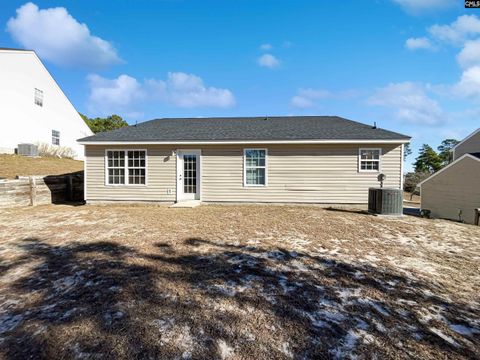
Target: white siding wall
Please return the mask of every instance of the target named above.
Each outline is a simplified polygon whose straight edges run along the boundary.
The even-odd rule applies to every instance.
[[[93,134],[35,54],[29,51],[0,50],[0,152],[12,153],[19,143],[33,143],[42,142],[52,145],[52,130],[60,131],[60,145],[72,148],[77,154],[79,158],[83,158],[83,146],[78,144],[75,140]],[[43,108],[34,104],[34,92],[35,88],[42,90],[44,98]]]
[[[367,203],[368,187],[378,186],[377,173],[366,173],[358,172],[358,151],[360,147],[382,147],[382,172],[388,176],[384,186],[399,188],[401,184],[401,145],[265,145],[251,146],[257,148],[268,148],[268,187],[243,187],[243,146],[233,145],[203,146],[189,146],[202,150],[202,201],[211,202],[233,201],[238,202],[300,202],[323,203]],[[119,147],[88,145],[86,149],[87,163],[87,201],[102,200],[175,201],[176,173],[176,157],[171,155],[175,146],[140,146],[147,149],[148,186],[105,186],[105,149],[140,148],[135,146]],[[173,194],[166,194],[170,188]]]

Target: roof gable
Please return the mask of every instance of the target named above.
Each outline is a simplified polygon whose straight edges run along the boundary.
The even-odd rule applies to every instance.
[[[477,136],[475,135],[480,135],[480,128],[479,128],[473,132],[466,137],[456,145],[452,148],[454,149],[460,146],[471,138]]]
[[[215,118],[172,118],[158,119],[80,139],[80,143],[105,142],[150,142],[154,143],[189,142],[262,142],[314,141],[347,142],[388,141],[408,142],[411,137],[335,116],[293,116],[291,117],[249,117]]]
[[[433,174],[429,177],[418,184],[418,186],[420,186],[425,183],[436,177],[438,175],[442,173],[446,170],[454,166],[462,161],[466,159],[472,159],[477,161],[480,162],[480,153],[475,153],[473,154],[465,154],[461,157],[451,163]]]
[[[462,156],[463,154],[471,152],[473,150],[477,151],[477,147],[480,152],[480,128],[470,134],[452,148],[451,152],[452,151],[455,159]],[[462,151],[461,147],[465,147],[466,148]],[[473,144],[473,147],[476,149],[471,149]],[[470,151],[466,150],[466,152],[465,149],[470,149]],[[458,151],[460,153],[457,155]]]

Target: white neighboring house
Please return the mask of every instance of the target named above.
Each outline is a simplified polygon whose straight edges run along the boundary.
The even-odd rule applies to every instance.
[[[14,49],[0,48],[0,153],[14,153],[19,143],[44,143],[55,146],[69,147],[75,151],[77,159],[84,159],[83,146],[78,144],[75,140],[93,134],[41,61],[34,51]]]

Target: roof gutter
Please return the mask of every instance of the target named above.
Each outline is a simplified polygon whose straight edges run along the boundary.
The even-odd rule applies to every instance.
[[[82,145],[217,145],[240,144],[402,144],[409,143],[411,139],[391,139],[385,140],[373,139],[371,140],[256,140],[212,141],[80,141],[76,141]]]

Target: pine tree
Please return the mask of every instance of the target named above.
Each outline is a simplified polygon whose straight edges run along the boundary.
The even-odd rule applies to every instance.
[[[446,139],[444,140],[443,140],[440,146],[438,146],[437,150],[439,151],[439,155],[442,161],[444,166],[445,166],[452,162],[453,160],[453,155],[451,151],[459,142],[458,140],[454,139]]]
[[[420,150],[419,154],[414,163],[415,172],[420,173],[433,173],[441,169],[443,165],[443,162],[441,158],[433,148],[427,144],[424,144]]]

